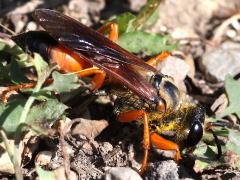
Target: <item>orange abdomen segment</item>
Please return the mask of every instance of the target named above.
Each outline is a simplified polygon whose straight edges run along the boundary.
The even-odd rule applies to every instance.
[[[53,64],[54,63],[57,64],[57,69],[61,71],[66,73],[73,72],[77,72],[87,68],[93,67],[92,66],[91,64],[87,62],[74,52],[60,45],[57,46],[53,47],[48,47],[48,52],[49,58]]]

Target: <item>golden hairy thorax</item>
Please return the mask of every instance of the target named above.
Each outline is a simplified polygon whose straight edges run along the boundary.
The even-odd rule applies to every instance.
[[[132,110],[143,110],[147,113],[149,124],[150,132],[155,132],[164,137],[177,143],[182,147],[183,142],[186,138],[188,134],[189,128],[189,121],[187,118],[188,113],[196,106],[192,103],[184,96],[186,95],[181,95],[179,101],[180,102],[178,108],[175,109],[169,108],[164,112],[156,111],[156,104],[148,103],[144,101],[139,97],[135,95],[131,92],[124,88],[115,88],[111,90],[111,93],[117,96],[117,98],[115,102],[115,106],[114,110],[116,115],[120,113],[125,112]],[[141,122],[141,120],[137,122]]]

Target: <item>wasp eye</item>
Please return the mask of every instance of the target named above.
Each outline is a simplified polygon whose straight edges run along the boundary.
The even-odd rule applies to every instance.
[[[198,121],[193,121],[195,122],[191,125],[190,129],[186,142],[186,146],[189,147],[195,146],[201,139],[203,135],[203,129],[202,124]]]

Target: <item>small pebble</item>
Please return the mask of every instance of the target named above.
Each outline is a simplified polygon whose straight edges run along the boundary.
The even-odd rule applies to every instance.
[[[114,167],[107,170],[107,171],[105,175],[105,180],[142,180],[141,176],[135,171],[133,169],[126,167]]]

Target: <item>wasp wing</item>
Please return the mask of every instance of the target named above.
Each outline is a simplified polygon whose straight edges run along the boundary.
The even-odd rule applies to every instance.
[[[156,70],[152,67],[144,62],[140,59],[134,55],[130,53],[111,41],[109,39],[97,32],[75,20],[67,16],[55,11],[46,9],[39,9],[35,11],[33,16],[38,23],[54,38],[60,43],[71,50],[76,52],[83,58],[94,65],[104,70],[110,75],[117,79],[125,85],[131,90],[137,94],[144,99],[149,101],[156,101],[158,97],[156,92],[152,85],[145,80],[134,68],[133,66],[137,66],[143,69],[143,70],[155,72]]]

